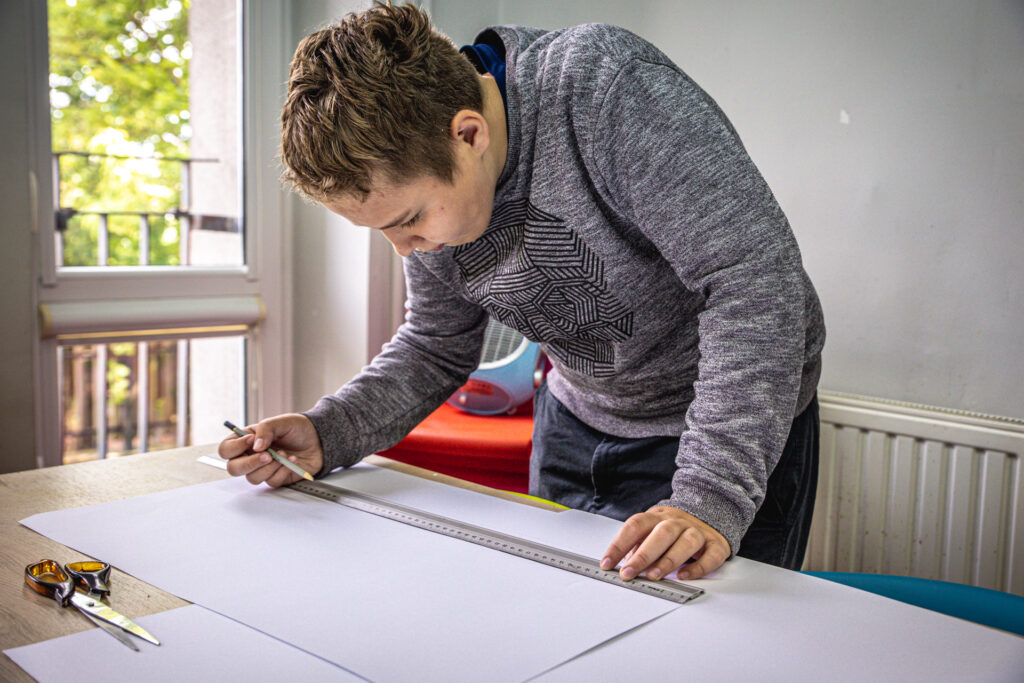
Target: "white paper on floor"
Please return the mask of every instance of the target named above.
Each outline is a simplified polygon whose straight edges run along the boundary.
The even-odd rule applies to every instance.
[[[523,680],[678,607],[672,603],[323,501],[294,491],[252,487],[243,480],[231,479],[88,507],[36,515],[21,522],[44,535],[172,593],[374,680]],[[540,537],[563,516],[375,468],[363,467],[332,475],[332,481],[371,493],[390,487],[385,497],[486,526],[480,519],[508,529],[520,528]],[[612,536],[596,533],[584,543],[592,555],[600,553]]]
[[[191,605],[134,620],[159,638],[160,647],[138,640],[139,652],[133,652],[99,628],[4,651],[14,662],[40,683],[54,683],[75,679],[102,681],[146,681],[150,683],[220,680],[229,677],[245,681],[318,680],[359,682],[364,680],[337,666],[232,620],[195,605]]]

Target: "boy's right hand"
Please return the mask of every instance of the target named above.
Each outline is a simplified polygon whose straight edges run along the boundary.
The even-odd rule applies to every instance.
[[[294,413],[276,416],[245,427],[244,431],[254,432],[244,437],[233,435],[226,438],[219,444],[218,454],[227,461],[227,472],[233,476],[245,475],[247,480],[254,485],[265,483],[273,488],[296,482],[301,477],[277,462],[265,450],[271,446],[280,454],[301,467],[312,475],[316,475],[322,469],[324,461],[322,448],[317,431],[310,420],[303,415]]]

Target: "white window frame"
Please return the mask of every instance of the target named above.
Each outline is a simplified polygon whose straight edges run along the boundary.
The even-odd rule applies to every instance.
[[[49,117],[47,3],[32,2],[32,78],[37,87],[29,107],[38,126],[34,128],[31,176],[35,211],[33,230],[37,237],[36,303],[40,306],[122,302],[141,299],[173,301],[179,310],[182,300],[208,301],[212,297],[256,297],[262,302],[265,317],[248,329],[246,416],[247,421],[291,410],[293,399],[291,280],[292,245],[289,201],[280,183],[277,156],[280,132],[280,113],[290,56],[290,16],[288,0],[267,0],[260,2],[239,2],[242,10],[242,160],[245,266],[220,268],[148,266],[103,269],[57,268],[51,160],[51,131]],[[57,338],[39,336],[36,360],[36,461],[39,466],[61,465],[61,424]],[[168,315],[167,326],[181,327],[180,315]]]

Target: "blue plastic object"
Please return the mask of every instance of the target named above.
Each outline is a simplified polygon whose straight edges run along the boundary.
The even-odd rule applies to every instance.
[[[1024,598],[1013,594],[972,586],[937,580],[901,576],[842,572],[829,572],[807,571],[806,574],[839,583],[952,616],[1024,636]]]
[[[446,400],[450,405],[474,414],[489,415],[514,412],[516,408],[532,398],[537,384],[541,350],[538,344],[527,339],[520,333],[491,319],[486,329],[480,365],[470,376],[469,381]]]

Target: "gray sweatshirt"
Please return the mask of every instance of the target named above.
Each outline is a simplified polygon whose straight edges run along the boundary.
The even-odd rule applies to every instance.
[[[350,382],[308,411],[323,444],[326,472],[396,443],[465,381],[478,362],[487,314],[540,343],[554,366],[547,379],[551,393],[582,421],[601,431],[622,437],[680,436],[672,498],[662,502],[690,512],[723,533],[734,553],[763,499],[768,477],[781,454],[793,418],[811,402],[818,381],[824,333],[822,311],[788,222],[731,125],[714,101],[653,45],[622,29],[601,24],[549,31],[507,26],[486,30],[476,40],[505,48],[509,148],[488,229],[472,243],[406,257],[407,319],[376,359]]]

